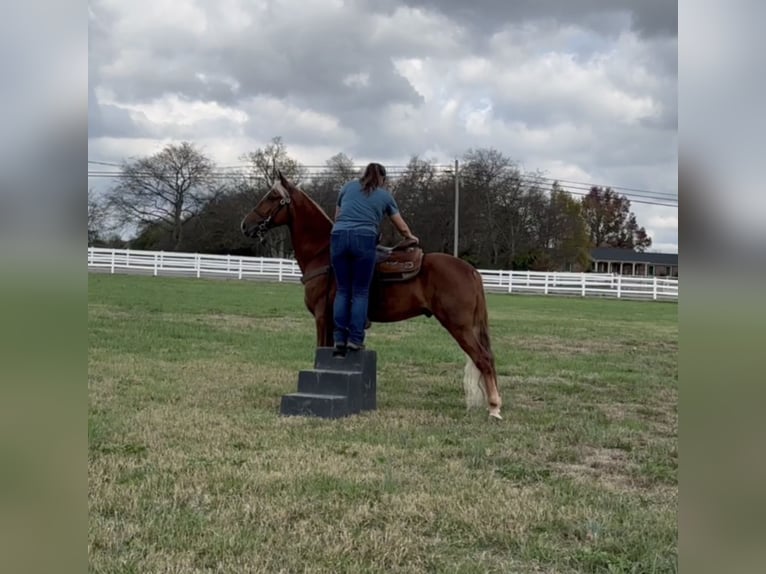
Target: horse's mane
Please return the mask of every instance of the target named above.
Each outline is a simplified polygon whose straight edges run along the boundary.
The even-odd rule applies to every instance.
[[[290,186],[293,190],[298,192],[323,215],[327,222],[333,225],[333,221],[321,206],[303,190],[294,184],[290,183]],[[289,193],[285,186],[278,180],[272,185],[272,189],[276,190],[285,199],[289,198]]]

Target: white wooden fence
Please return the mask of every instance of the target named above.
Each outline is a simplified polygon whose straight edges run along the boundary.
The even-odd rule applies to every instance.
[[[201,278],[227,278],[264,280],[284,282],[299,282],[302,274],[296,261],[288,259],[155,251],[142,251],[88,247],[88,270],[112,273],[144,274],[158,276],[181,276]],[[678,279],[589,273],[539,272],[492,270],[478,270],[482,277],[486,292],[501,293],[558,295],[678,301]]]

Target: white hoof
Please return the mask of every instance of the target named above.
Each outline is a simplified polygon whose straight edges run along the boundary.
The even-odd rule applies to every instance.
[[[503,418],[500,413],[498,409],[494,409],[489,412],[489,416],[498,420],[502,420]]]

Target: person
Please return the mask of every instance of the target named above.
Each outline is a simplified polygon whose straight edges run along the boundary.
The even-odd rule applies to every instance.
[[[331,236],[331,262],[337,286],[333,309],[334,327],[334,356],[344,356],[347,350],[359,350],[364,348],[365,327],[368,309],[369,291],[376,263],[376,251],[380,225],[384,216],[388,216],[400,234],[406,238],[418,241],[402,217],[392,194],[384,187],[386,180],[386,170],[380,163],[369,163],[361,178],[352,180],[345,184],[339,193]]]

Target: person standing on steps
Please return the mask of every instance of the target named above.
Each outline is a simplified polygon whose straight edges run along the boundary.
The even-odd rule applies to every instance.
[[[361,178],[352,180],[345,184],[339,193],[335,214],[335,221],[331,234],[331,262],[337,285],[333,311],[334,325],[334,356],[344,356],[347,350],[359,350],[364,348],[365,326],[368,311],[369,291],[376,263],[376,250],[380,224],[384,216],[388,216],[398,231],[407,239],[418,240],[412,233],[400,214],[395,198],[384,186],[386,182],[386,170],[380,163],[369,163]]]

